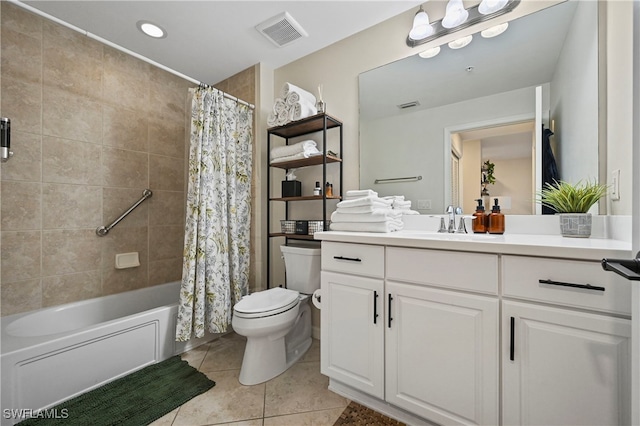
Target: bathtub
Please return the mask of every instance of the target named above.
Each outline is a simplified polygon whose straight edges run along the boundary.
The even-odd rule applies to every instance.
[[[0,318],[2,425],[13,425],[34,410],[47,409],[63,401],[144,367],[158,362],[212,340],[217,336],[212,334],[186,342],[175,342],[175,329],[180,281],[161,285]]]

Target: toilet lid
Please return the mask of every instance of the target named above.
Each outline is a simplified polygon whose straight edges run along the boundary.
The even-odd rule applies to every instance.
[[[265,313],[282,309],[298,303],[298,299],[299,293],[296,291],[278,287],[254,293],[244,297],[233,307],[236,312],[248,314]]]

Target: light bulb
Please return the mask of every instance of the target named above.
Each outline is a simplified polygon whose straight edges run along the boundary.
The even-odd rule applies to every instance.
[[[413,40],[420,40],[426,38],[434,33],[434,29],[430,24],[428,15],[421,7],[414,17],[413,26],[409,34],[409,38]]]
[[[485,38],[491,38],[499,35],[503,33],[508,27],[508,22],[505,22],[505,23],[497,25],[481,31],[481,36]]]
[[[478,8],[478,12],[484,15],[492,14],[492,13],[496,12],[501,9],[507,4],[508,0],[482,0]]]
[[[449,29],[459,26],[467,20],[469,14],[467,10],[465,10],[462,0],[449,0],[449,1],[446,7],[446,12],[445,16],[441,22],[442,26]]]
[[[464,47],[468,45],[472,40],[472,35],[468,35],[468,36],[455,40],[447,44],[452,49],[459,49]]]
[[[425,58],[426,59],[431,58],[439,54],[440,50],[441,50],[440,46],[436,46],[436,47],[431,48],[421,52],[418,54],[421,58]]]

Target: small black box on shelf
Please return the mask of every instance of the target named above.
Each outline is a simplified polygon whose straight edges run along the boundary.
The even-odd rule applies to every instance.
[[[302,195],[301,186],[301,182],[296,180],[291,181],[282,181],[282,197],[298,197]]]
[[[295,229],[295,234],[304,235],[308,235],[308,227],[309,221],[307,220],[296,220]]]

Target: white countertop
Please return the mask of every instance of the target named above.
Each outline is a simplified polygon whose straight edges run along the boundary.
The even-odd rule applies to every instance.
[[[398,232],[382,233],[327,231],[314,233],[315,240],[407,247],[429,249],[447,250],[548,257],[599,261],[603,258],[632,258],[632,247],[630,242],[611,239],[597,238],[571,238],[553,235],[507,234],[502,235],[482,234],[441,234],[430,231],[412,230],[403,230]]]

